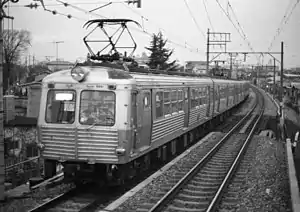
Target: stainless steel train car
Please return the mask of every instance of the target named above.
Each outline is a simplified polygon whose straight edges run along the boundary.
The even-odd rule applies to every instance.
[[[154,161],[164,160],[168,154],[174,155],[179,148],[185,148],[192,141],[203,132],[205,128],[214,120],[218,121],[224,118],[228,111],[244,100],[248,95],[249,83],[245,81],[237,81],[181,76],[175,76],[160,74],[147,74],[128,72],[123,69],[101,66],[75,66],[74,68],[53,73],[44,78],[42,85],[41,103],[38,121],[38,137],[45,166],[45,178],[55,175],[57,163],[63,164],[65,178],[75,179],[102,180],[106,182],[122,181],[127,177],[135,176],[137,171],[147,167]]]

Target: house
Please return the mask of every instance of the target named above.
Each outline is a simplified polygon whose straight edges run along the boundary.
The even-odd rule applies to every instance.
[[[35,81],[28,83],[20,85],[23,89],[26,89],[27,97],[27,105],[26,110],[27,108],[26,115],[28,117],[30,117],[37,118],[39,113],[41,96],[41,87],[43,78],[47,75],[41,75],[36,77]]]
[[[206,68],[207,70],[207,62],[205,61],[186,61],[186,63],[185,68],[186,72],[199,74],[203,75],[207,75],[208,74]]]
[[[146,53],[143,52],[141,56],[137,56],[134,58],[136,62],[137,62],[140,67],[149,68],[147,64],[149,60],[149,58]]]
[[[49,70],[53,71],[57,71],[65,69],[69,69],[73,67],[74,65],[75,64],[67,61],[61,61],[57,60],[59,61],[51,61],[46,64]]]

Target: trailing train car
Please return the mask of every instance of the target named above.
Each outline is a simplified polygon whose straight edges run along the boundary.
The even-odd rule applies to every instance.
[[[146,168],[154,161],[164,160],[168,154],[175,155],[178,148],[184,148],[204,131],[205,127],[209,126],[213,120],[219,121],[225,117],[229,110],[239,104],[248,96],[249,88],[249,83],[244,81],[235,81],[207,78],[202,78],[183,76],[175,76],[160,74],[148,74],[129,72],[122,68],[116,68],[105,66],[89,66],[79,65],[69,69],[53,73],[43,79],[42,86],[41,102],[38,121],[38,137],[45,166],[45,177],[48,178],[56,174],[56,165],[59,163],[63,165],[65,178],[73,179],[102,180],[106,182],[123,182],[125,178],[136,175],[137,170]]]

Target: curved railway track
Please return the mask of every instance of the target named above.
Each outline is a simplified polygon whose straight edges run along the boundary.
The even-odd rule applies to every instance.
[[[191,169],[187,173],[187,170],[183,170],[174,176],[174,181],[163,186],[167,192],[163,194],[158,193],[157,197],[153,197],[150,202],[139,207],[137,211],[147,211],[151,212],[162,211],[212,211],[216,210],[221,199],[230,181],[234,175],[240,162],[241,162],[257,126],[263,115],[264,109],[264,101],[260,93],[257,96],[257,101],[255,105],[241,121],[237,124]],[[247,120],[246,127],[251,128],[250,132],[246,131],[248,135],[236,133]],[[255,110],[257,114],[253,114]],[[244,127],[242,131],[245,131]]]

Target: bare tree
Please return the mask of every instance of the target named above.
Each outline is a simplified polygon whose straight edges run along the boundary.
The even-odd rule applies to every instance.
[[[6,69],[6,70],[3,71],[7,73],[3,75],[5,75],[9,77],[6,79],[9,79],[11,75],[12,77],[12,65],[17,64],[20,60],[21,56],[26,52],[31,45],[31,34],[29,31],[25,30],[4,30],[3,33],[4,55],[4,61]]]

